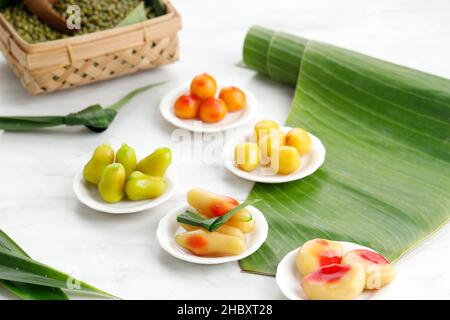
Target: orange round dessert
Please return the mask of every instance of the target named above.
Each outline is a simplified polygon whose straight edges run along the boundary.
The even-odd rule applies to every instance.
[[[195,95],[201,99],[205,99],[210,98],[215,96],[217,89],[217,84],[215,79],[211,76],[208,74],[204,73],[199,75],[195,76],[191,83],[190,89],[191,93]]]
[[[201,102],[201,101],[197,96],[190,94],[191,95],[187,94],[181,96],[176,100],[174,108],[174,112],[177,117],[183,119],[192,119],[197,117]]]
[[[226,116],[227,112],[227,108],[225,103],[223,100],[214,98],[209,98],[204,100],[200,106],[199,116],[201,120],[207,123],[215,123],[220,121]]]
[[[238,88],[233,86],[229,87],[226,87],[221,90],[219,96],[219,98],[223,100],[227,106],[227,108],[229,112],[233,112],[241,110],[245,108],[246,106],[246,97],[244,92]]]

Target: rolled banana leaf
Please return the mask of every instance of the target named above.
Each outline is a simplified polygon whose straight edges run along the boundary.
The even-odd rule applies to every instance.
[[[240,262],[242,270],[263,274],[274,275],[278,263],[287,253],[313,238],[324,238],[354,242],[373,248],[394,262],[448,222],[450,215],[450,80],[390,63],[348,50],[260,27],[252,27],[246,36],[243,53],[246,66],[277,81],[297,88],[286,126],[302,127],[320,138],[326,147],[327,153],[324,165],[313,175],[298,181],[273,185],[256,183],[248,198],[265,199],[256,205],[265,215],[270,225],[269,237],[259,251]]]

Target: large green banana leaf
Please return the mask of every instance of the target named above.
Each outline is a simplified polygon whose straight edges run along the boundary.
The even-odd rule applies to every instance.
[[[247,35],[244,47],[244,61],[247,66],[280,82],[297,87],[287,125],[305,128],[321,139],[327,151],[325,164],[313,175],[299,181],[274,185],[256,183],[249,197],[265,200],[256,205],[266,216],[270,225],[269,237],[261,249],[241,262],[242,270],[273,275],[279,262],[285,254],[310,239],[318,237],[351,241],[373,248],[392,260],[396,260],[445,224],[450,217],[450,80],[400,66],[337,47],[254,26]]]

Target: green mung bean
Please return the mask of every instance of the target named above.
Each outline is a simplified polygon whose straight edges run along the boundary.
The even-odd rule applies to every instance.
[[[58,12],[64,19],[68,18],[67,8],[71,5],[76,5],[80,7],[81,25],[81,29],[74,32],[74,35],[80,35],[99,31],[114,28],[121,21],[135,8],[139,5],[142,0],[60,0],[53,5],[54,10]],[[20,3],[9,7],[3,10],[2,13],[6,19],[24,40],[30,43],[36,43],[60,39],[68,37],[69,36],[53,29],[34,15],[28,11],[24,4]],[[155,17],[150,6],[146,6],[146,13],[149,18]]]

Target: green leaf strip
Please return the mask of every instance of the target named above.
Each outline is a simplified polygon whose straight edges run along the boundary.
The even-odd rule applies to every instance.
[[[225,215],[213,218],[205,218],[198,214],[188,210],[182,214],[177,217],[177,222],[195,226],[201,227],[211,232],[215,231],[223,225],[227,223],[235,214],[244,208],[260,201],[260,199],[253,199],[245,201],[228,212]]]
[[[67,296],[61,289],[44,286],[25,283],[4,280],[0,280],[0,285],[18,297],[25,300],[68,300]],[[0,247],[10,251],[15,254],[29,258],[29,255],[12,240],[7,234],[0,230]]]
[[[102,296],[110,298],[116,298],[113,296],[95,287],[39,262],[32,259],[11,239],[2,231],[0,231],[0,274],[1,284],[13,293],[22,298],[29,299],[66,299],[65,293],[57,290],[64,289],[88,293]],[[54,290],[47,290],[43,287],[49,287]]]
[[[150,84],[136,89],[130,92],[118,101],[110,106],[105,108],[98,104],[93,105],[75,113],[71,113],[66,116],[10,116],[0,117],[0,130],[13,131],[26,131],[64,125],[70,126],[83,125],[96,132],[101,132],[107,129],[111,123],[112,123],[120,109],[131,101],[137,95],[166,82],[157,82],[159,83]]]

